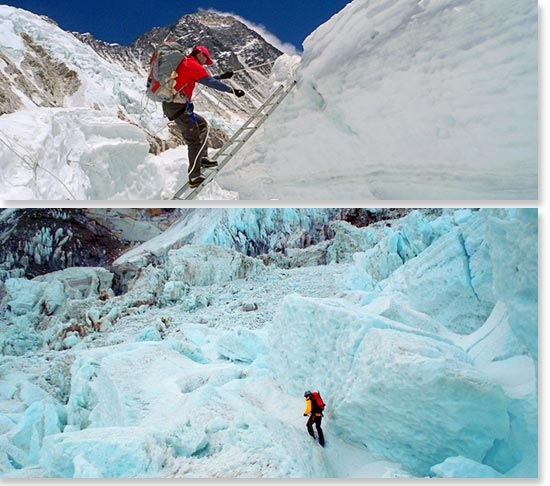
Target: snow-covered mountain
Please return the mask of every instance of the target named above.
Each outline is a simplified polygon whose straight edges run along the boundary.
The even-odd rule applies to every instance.
[[[212,69],[214,75],[230,70],[236,73],[233,81],[253,98],[231,103],[235,98],[222,97],[214,104],[201,104],[201,99],[197,100],[201,109],[214,110],[216,104],[223,106],[224,110],[242,111],[242,104],[248,111],[256,106],[251,100],[262,100],[267,94],[267,81],[270,75],[272,62],[283,53],[262,38],[256,31],[252,30],[234,17],[210,11],[200,10],[196,13],[184,15],[173,26],[156,28],[139,37],[129,46],[107,43],[94,39],[91,34],[75,34],[79,39],[93,47],[96,52],[108,61],[122,65],[129,71],[134,71],[142,78],[147,75],[149,61],[155,47],[167,38],[176,39],[183,45],[191,47],[206,44],[215,63]],[[256,65],[260,67],[253,69],[247,69]]]
[[[294,90],[201,197],[208,199],[294,200],[437,199],[538,199],[538,15],[536,2],[453,0],[431,2],[424,0],[355,0],[306,38],[302,57],[283,55],[277,60],[264,94],[282,82],[299,81]],[[19,76],[18,67],[37,59],[42,48],[52,57],[51,65],[60,86],[49,86],[47,96],[34,91],[18,99],[3,95],[3,104],[18,103],[12,110],[24,106],[27,110],[0,117],[1,198],[6,199],[154,199],[171,197],[185,179],[187,160],[184,148],[163,151],[168,132],[152,107],[142,103],[142,78],[135,73],[150,47],[151,39],[161,38],[167,29],[156,30],[137,40],[130,53],[91,43],[109,62],[70,35],[33,15],[7,7],[0,8],[3,81]],[[253,34],[232,36],[243,26],[228,18],[206,11],[200,19],[184,17],[176,27],[177,34],[193,30],[195,20],[223,44],[230,41],[243,66],[275,54]],[[210,90],[204,89],[197,100],[214,103],[200,107],[215,127],[229,134],[241,123],[247,107],[228,104],[236,101],[230,96],[220,113]],[[42,101],[70,88],[73,108],[35,108],[32,96]],[[226,52],[216,52],[222,65],[232,65],[233,57]],[[247,101],[255,105],[262,96],[251,90]],[[253,44],[250,57],[237,47]],[[148,128],[149,142],[134,125]],[[149,145],[155,145],[156,156],[149,153]],[[262,81],[250,81],[259,89]],[[118,62],[127,57],[123,68]]]
[[[118,258],[111,268],[69,268],[30,279],[8,278],[0,305],[0,472],[3,477],[434,477],[536,477],[538,473],[538,310],[537,211],[531,209],[415,210],[361,227],[334,218],[334,209],[261,209],[189,210],[168,230]],[[326,445],[323,449],[306,433],[302,397],[305,389],[319,389],[327,404],[323,421]],[[246,255],[261,247],[270,251],[256,257]],[[311,244],[301,244],[299,235],[312,234]]]

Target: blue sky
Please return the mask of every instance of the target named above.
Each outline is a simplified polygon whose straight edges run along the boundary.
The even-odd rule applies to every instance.
[[[183,15],[196,12],[200,8],[235,13],[254,24],[263,26],[283,42],[292,44],[300,50],[302,42],[307,35],[341,9],[352,0],[308,0],[304,1],[282,0],[249,0],[237,1],[205,0],[193,1],[157,0],[153,1],[105,0],[8,0],[6,4],[25,9],[37,14],[46,15],[54,20],[65,30],[92,33],[96,38],[108,42],[117,42],[121,44],[129,44],[137,37],[154,27],[172,25]]]

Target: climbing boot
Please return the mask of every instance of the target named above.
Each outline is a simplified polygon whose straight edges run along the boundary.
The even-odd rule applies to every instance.
[[[218,166],[218,163],[215,161],[211,161],[210,159],[206,158],[202,158],[201,161],[201,166],[205,168],[214,168]]]
[[[195,188],[199,186],[205,181],[205,177],[201,176],[200,176],[197,178],[189,181],[189,187],[191,188]]]

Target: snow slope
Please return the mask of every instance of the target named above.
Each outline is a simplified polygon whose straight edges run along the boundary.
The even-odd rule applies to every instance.
[[[537,336],[538,277],[532,266],[537,259],[537,210],[482,210],[446,210],[439,218],[422,209],[403,218],[357,228],[338,221],[333,239],[293,252],[330,254],[329,263],[281,268],[275,260],[248,257],[229,247],[195,243],[165,248],[163,239],[155,257],[131,274],[118,274],[115,279],[126,280],[126,290],[115,296],[112,273],[102,268],[73,268],[31,279],[9,278],[0,307],[0,474],[5,477],[278,477],[537,477],[538,433]],[[327,404],[323,425],[328,444],[322,449],[306,433],[302,413],[304,389],[320,389]],[[267,220],[264,210],[227,210],[226,220],[234,227],[261,233],[274,224],[283,232],[296,215],[285,211]],[[457,233],[463,236],[465,250],[459,255],[455,243]],[[307,222],[307,210],[295,210]],[[206,224],[209,215],[197,211]]]

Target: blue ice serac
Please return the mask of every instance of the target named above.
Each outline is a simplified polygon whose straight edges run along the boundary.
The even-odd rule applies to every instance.
[[[96,478],[111,477],[538,477],[538,215],[535,209],[407,210],[403,215],[359,228],[339,219],[335,209],[239,209],[197,209],[186,211],[171,228],[120,256],[109,269],[72,267],[33,278],[3,274],[4,290],[0,306],[0,476],[9,478],[50,477]],[[327,405],[324,412],[325,448],[313,447],[303,421],[303,389],[319,389]],[[52,233],[41,233],[31,253],[47,259]],[[304,234],[317,235],[305,244]]]

